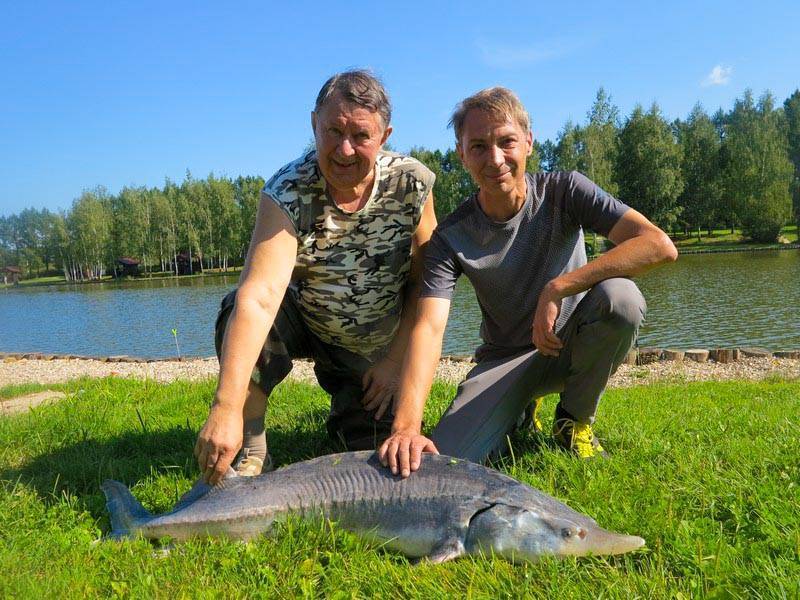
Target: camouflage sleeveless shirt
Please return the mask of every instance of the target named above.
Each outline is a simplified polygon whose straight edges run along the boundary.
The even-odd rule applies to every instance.
[[[397,329],[403,302],[403,287],[409,275],[412,237],[419,223],[424,203],[433,187],[435,175],[416,159],[389,152],[380,152],[376,161],[375,181],[370,198],[362,209],[352,213],[341,210],[326,193],[326,184],[318,167],[315,151],[311,151],[278,171],[265,185],[263,192],[274,200],[294,225],[298,250],[292,281],[297,288],[299,301],[307,325],[321,340],[367,357],[375,356],[390,343]]]

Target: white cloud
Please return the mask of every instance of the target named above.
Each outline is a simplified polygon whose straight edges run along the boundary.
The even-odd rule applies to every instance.
[[[511,69],[526,66],[548,60],[563,54],[562,49],[556,44],[551,44],[548,48],[517,45],[501,45],[479,40],[476,45],[480,53],[481,60],[488,66],[503,69]]]
[[[700,84],[705,87],[712,86],[725,85],[729,83],[734,68],[721,65],[715,65],[707,77]]]

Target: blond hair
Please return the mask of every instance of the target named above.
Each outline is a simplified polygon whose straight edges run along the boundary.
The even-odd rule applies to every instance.
[[[454,111],[448,125],[454,129],[456,140],[459,144],[465,119],[468,112],[473,109],[480,110],[492,116],[511,118],[526,132],[530,130],[530,117],[516,94],[508,88],[498,86],[482,90],[459,102]]]

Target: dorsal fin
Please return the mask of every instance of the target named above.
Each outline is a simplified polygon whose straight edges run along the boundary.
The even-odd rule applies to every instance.
[[[212,486],[204,482],[202,478],[197,481],[189,491],[182,495],[178,502],[174,507],[171,512],[176,512],[185,508],[213,491],[226,488],[228,482],[232,479],[240,477],[230,466],[228,470],[222,480],[216,486]]]

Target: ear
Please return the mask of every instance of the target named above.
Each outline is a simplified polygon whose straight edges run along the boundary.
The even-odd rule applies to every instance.
[[[386,142],[390,136],[393,130],[392,126],[390,125],[388,126],[387,126],[382,135],[380,143],[382,147]]]
[[[459,157],[463,165],[464,163],[464,151],[460,141],[456,141],[456,150]]]
[[[310,117],[311,115],[311,121],[312,131],[315,135],[316,129],[316,115],[314,111],[312,111]]]
[[[526,141],[528,145],[528,147],[526,155],[529,156],[532,154],[533,146],[533,140],[532,131],[529,129],[526,136]]]

